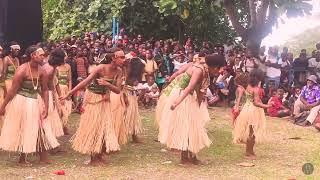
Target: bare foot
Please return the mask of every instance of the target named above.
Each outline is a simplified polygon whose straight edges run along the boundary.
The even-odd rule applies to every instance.
[[[41,164],[50,164],[54,163],[54,161],[49,159],[45,159],[41,160],[41,158],[39,162]]]
[[[198,160],[196,156],[190,159],[190,160],[193,165],[204,165],[207,163],[203,163],[205,162],[199,160],[199,158]]]
[[[67,151],[60,146],[56,148],[55,148],[51,150],[50,149],[50,154],[54,154],[53,155],[60,153],[66,153]]]
[[[132,139],[133,143],[142,143],[141,139],[136,135],[132,135]]]
[[[177,155],[181,153],[181,150],[179,150],[171,148],[170,150],[173,154],[177,154]]]
[[[245,157],[246,159],[251,160],[255,160],[256,159],[256,155],[254,154],[246,154]]]
[[[18,166],[29,167],[33,165],[29,162],[25,160],[21,160],[23,161],[19,160],[17,163]]]
[[[97,160],[92,160],[87,164],[90,166],[102,166],[103,164],[100,160],[96,159]]]

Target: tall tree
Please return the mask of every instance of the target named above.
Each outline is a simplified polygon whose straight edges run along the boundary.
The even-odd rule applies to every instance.
[[[277,24],[282,15],[286,14],[285,15],[290,18],[291,17],[303,16],[310,13],[312,9],[312,5],[307,2],[309,0],[223,0],[223,5],[234,28],[237,33],[243,40],[246,44],[249,51],[250,50],[253,55],[258,55],[259,48],[262,40],[270,33],[272,32],[272,27]]]

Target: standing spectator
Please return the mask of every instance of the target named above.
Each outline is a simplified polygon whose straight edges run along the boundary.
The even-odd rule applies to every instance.
[[[187,61],[186,63],[185,58],[183,54],[179,54],[179,56],[177,56],[173,62],[174,66],[174,68],[173,72],[175,72],[179,70],[183,65],[187,64]]]
[[[265,82],[268,86],[269,81],[273,81],[275,82],[275,86],[276,90],[278,88],[280,83],[281,69],[282,62],[281,58],[278,57],[278,51],[277,47],[270,47],[267,59],[266,60],[266,64],[265,62],[266,68],[266,78]]]
[[[76,49],[76,47],[72,47],[71,51],[69,52],[67,57],[69,58],[66,61],[66,63],[70,65],[71,69],[72,84],[72,88],[74,88],[77,84],[78,75],[77,72],[77,66],[75,60],[75,53],[73,49]]]
[[[293,62],[294,75],[295,85],[298,84],[304,84],[306,79],[306,71],[308,67],[308,64],[306,50],[304,49],[302,49],[300,54],[298,58],[296,58]]]
[[[155,73],[158,71],[158,67],[156,62],[153,58],[152,49],[151,51],[150,49],[146,51],[146,59],[145,70],[144,70],[145,72],[143,76],[142,81],[146,81],[146,76],[151,76],[155,77]]]
[[[281,66],[281,82],[283,82],[287,81],[289,87],[292,86],[293,80],[293,66],[292,68],[293,60],[293,55],[292,53],[288,53],[285,57],[286,58],[282,59],[283,62]]]
[[[309,59],[308,62],[308,74],[311,75],[316,75],[319,79],[320,75],[320,51],[316,51],[315,53],[315,57]]]
[[[77,68],[78,82],[79,80],[79,78],[84,79],[87,77],[87,73],[88,65],[87,60],[85,56],[85,55],[82,50],[80,52],[79,50],[77,57],[75,61]]]
[[[307,85],[303,87],[300,97],[295,103],[294,106],[294,116],[295,118],[299,118],[303,112],[303,111],[310,110],[310,113],[305,121],[299,125],[305,126],[313,123],[320,109],[320,89],[318,85],[317,84],[317,77],[314,75],[312,75],[307,78]]]

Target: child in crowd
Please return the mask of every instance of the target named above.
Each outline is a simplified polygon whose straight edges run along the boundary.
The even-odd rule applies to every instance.
[[[140,84],[139,91],[139,98],[140,100],[138,101],[142,102],[145,107],[149,106],[148,105],[147,101],[148,93],[150,93],[152,89],[153,85],[154,86],[158,88],[157,83],[156,85],[154,76],[147,76],[147,83],[146,83],[141,86]]]
[[[269,99],[268,104],[269,104],[272,106],[267,109],[269,116],[274,117],[282,117],[289,116],[290,114],[290,110],[283,105],[282,101],[284,93],[284,91],[283,89],[279,89],[275,91],[273,92],[275,92],[273,96]]]
[[[157,103],[157,101],[160,95],[158,87],[155,85],[153,85],[150,92],[146,94],[145,99],[146,105],[149,106],[155,106]]]
[[[173,62],[174,66],[174,68],[173,72],[175,72],[179,70],[183,65],[187,64],[187,61],[186,63],[185,58],[183,54],[179,54],[175,59]]]
[[[234,80],[237,87],[236,92],[236,98],[234,107],[232,108],[233,122],[233,126],[235,123],[235,121],[238,116],[239,115],[244,103],[245,103],[245,90],[247,86],[248,77],[247,74],[243,73],[241,73],[236,76],[235,80]]]

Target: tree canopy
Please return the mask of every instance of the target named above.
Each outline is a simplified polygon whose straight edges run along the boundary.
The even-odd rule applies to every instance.
[[[79,35],[84,32],[91,31],[97,31],[111,34],[112,26],[112,17],[117,17],[120,22],[120,26],[125,28],[127,33],[131,35],[138,34],[142,34],[148,38],[152,37],[159,38],[172,38],[179,39],[188,36],[192,36],[197,43],[206,40],[216,43],[222,43],[229,39],[233,39],[235,35],[223,8],[216,6],[213,2],[206,0],[185,1],[163,0],[71,0],[67,1],[63,0],[47,0],[42,2],[44,18],[44,29],[45,39],[57,40],[69,35]]]
[[[187,36],[191,36],[199,43],[206,40],[216,43],[222,43],[239,35],[246,42],[248,47],[255,51],[259,47],[262,40],[265,37],[272,31],[272,27],[277,24],[284,13],[289,17],[303,16],[310,13],[313,7],[305,0],[67,0],[47,0],[42,2],[43,6],[45,37],[53,40],[60,39],[68,35],[79,35],[84,32],[89,31],[97,31],[111,34],[112,24],[112,17],[117,17],[120,21],[120,25],[125,28],[127,33],[132,34],[143,34],[148,38],[152,37],[159,38],[174,38],[179,39]]]

